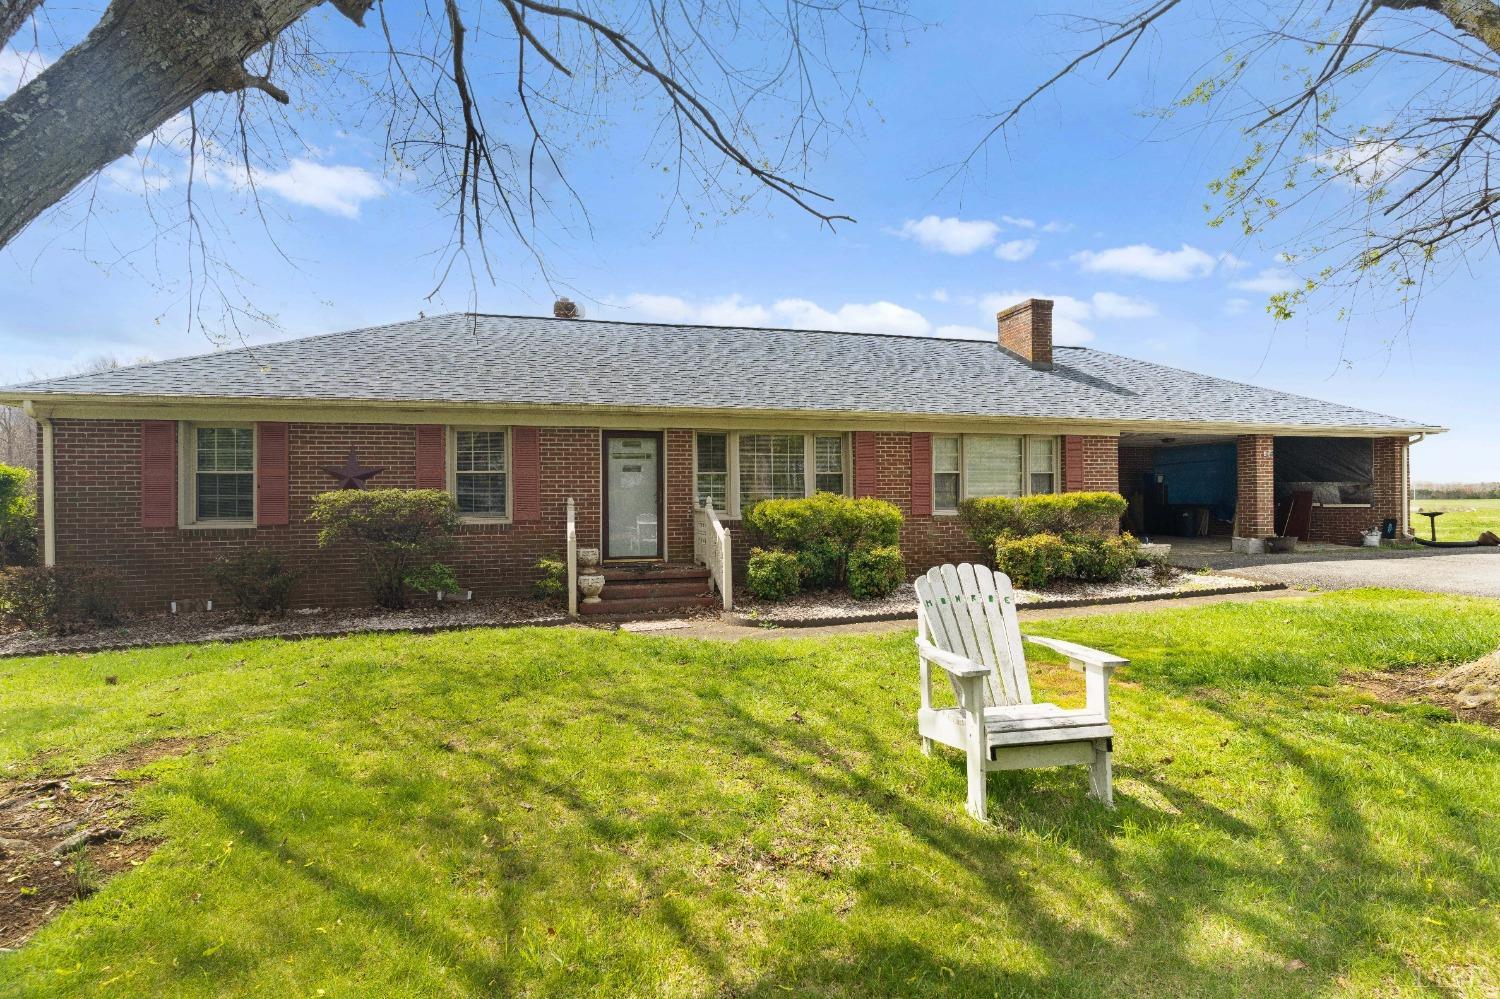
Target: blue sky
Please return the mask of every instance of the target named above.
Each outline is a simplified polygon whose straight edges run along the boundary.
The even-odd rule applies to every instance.
[[[1205,183],[1225,170],[1235,147],[1221,132],[1164,128],[1140,113],[1171,98],[1192,67],[1171,61],[1178,49],[1202,58],[1189,27],[1167,29],[1161,45],[1107,84],[1095,75],[1070,83],[1030,112],[963,185],[944,185],[942,167],[960,157],[985,129],[981,117],[1044,77],[1077,43],[1042,12],[1015,17],[987,4],[924,7],[933,26],[915,31],[868,67],[858,127],[814,162],[809,180],[859,221],[830,232],[783,202],[756,197],[734,214],[671,208],[672,184],[652,162],[642,113],[628,108],[568,159],[568,175],[588,206],[592,229],[576,218],[548,233],[543,248],[557,288],[582,301],[590,317],[867,329],[936,335],[991,336],[996,305],[1026,293],[1058,298],[1058,334],[1067,341],[1452,427],[1412,451],[1418,479],[1500,480],[1500,436],[1495,433],[1493,341],[1500,289],[1489,259],[1431,289],[1409,329],[1396,311],[1339,320],[1332,305],[1275,325],[1263,307],[1281,281],[1275,238],[1248,241],[1205,225]],[[547,313],[555,292],[515,244],[494,244],[496,284],[455,277],[429,302],[449,221],[420,186],[395,174],[382,159],[380,130],[293,109],[305,144],[268,164],[258,178],[282,258],[254,214],[227,184],[210,193],[218,250],[232,257],[250,298],[275,324],[244,321],[241,336],[252,343],[471,307],[490,312]],[[99,355],[163,358],[211,349],[203,333],[187,327],[183,246],[171,237],[156,240],[140,193],[140,165],[126,160],[99,182],[91,220],[78,207],[40,221],[0,255],[0,382],[61,372]],[[376,40],[323,14],[313,24],[338,44],[373,46]],[[164,168],[153,192],[161,209],[180,202],[182,184]],[[0,57],[0,92],[13,83],[24,54],[13,50]],[[1402,97],[1397,83],[1364,95],[1374,108]]]

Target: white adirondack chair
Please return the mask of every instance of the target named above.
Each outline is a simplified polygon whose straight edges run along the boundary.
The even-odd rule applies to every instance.
[[[1110,674],[1128,660],[1068,642],[1020,634],[1013,588],[1006,574],[968,563],[935,567],[916,580],[921,694],[918,726],[924,753],[930,754],[933,741],[965,751],[968,759],[968,812],[983,822],[986,818],[986,774],[991,771],[1086,763],[1090,766],[1090,793],[1112,807],[1111,764],[1113,730],[1110,724],[1107,687]],[[1069,710],[1050,703],[1033,703],[1022,640],[1052,649],[1068,657],[1071,667],[1085,674],[1086,708]],[[945,670],[960,703],[954,708],[933,708],[931,664]]]

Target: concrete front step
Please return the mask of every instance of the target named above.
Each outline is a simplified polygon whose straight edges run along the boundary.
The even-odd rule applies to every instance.
[[[643,597],[620,599],[605,599],[597,603],[579,603],[579,611],[583,616],[639,616],[675,612],[694,607],[715,606],[718,602],[718,598],[707,593],[691,596]],[[605,594],[609,593],[606,586]]]
[[[669,579],[662,581],[638,582],[608,582],[600,595],[605,602],[617,600],[644,598],[661,598],[668,599],[680,597],[706,595],[708,591],[706,579]]]

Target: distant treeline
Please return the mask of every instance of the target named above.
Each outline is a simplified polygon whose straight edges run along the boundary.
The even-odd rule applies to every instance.
[[[1414,496],[1418,499],[1500,499],[1500,482],[1472,483],[1419,483],[1414,484]]]

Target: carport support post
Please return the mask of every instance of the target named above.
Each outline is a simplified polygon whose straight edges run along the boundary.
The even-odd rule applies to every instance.
[[[1235,551],[1257,554],[1264,550],[1264,539],[1275,536],[1274,513],[1274,438],[1270,435],[1240,435],[1237,440],[1237,498],[1233,547]]]

